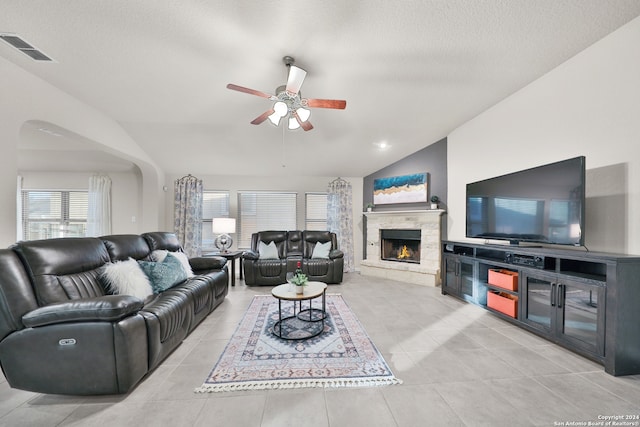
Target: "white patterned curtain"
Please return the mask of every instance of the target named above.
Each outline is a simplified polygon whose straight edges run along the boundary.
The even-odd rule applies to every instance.
[[[352,209],[352,188],[350,183],[341,178],[338,178],[329,183],[328,189],[327,206],[327,227],[329,231],[336,233],[338,244],[338,248],[344,252],[344,272],[354,272],[353,228]]]
[[[190,174],[175,181],[174,186],[174,230],[185,253],[190,257],[201,256],[202,228],[201,230],[202,214],[203,188],[203,182]]]
[[[86,235],[90,237],[97,237],[111,234],[111,180],[109,176],[100,174],[94,174],[89,179],[88,201],[87,222],[87,230]]]

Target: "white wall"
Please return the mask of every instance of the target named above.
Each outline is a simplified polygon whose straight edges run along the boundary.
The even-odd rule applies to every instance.
[[[456,240],[465,239],[465,185],[470,182],[580,155],[586,156],[587,175],[586,192],[587,198],[585,238],[587,247],[592,250],[640,254],[640,179],[640,55],[637,50],[640,39],[640,19],[639,17],[560,66],[454,131],[448,137],[448,238]]]
[[[298,209],[298,229],[304,229],[304,220],[305,192],[327,192],[328,183],[337,177],[315,177],[303,176],[293,177],[271,176],[225,176],[207,175],[197,177],[203,180],[203,186],[205,190],[218,190],[230,192],[230,215],[236,218],[238,213],[237,198],[238,191],[293,191],[298,193],[297,205]],[[358,269],[362,258],[363,227],[362,223],[363,179],[356,177],[341,177],[352,184],[354,232],[354,257],[356,270]],[[174,181],[184,175],[168,176],[164,186],[168,188],[165,207],[166,225],[166,231],[173,231],[173,220],[174,216],[173,203],[173,195]]]
[[[3,58],[0,58],[0,144],[1,153],[0,158],[0,247],[5,247],[15,242],[16,236],[16,200],[17,156],[22,127],[27,121],[36,120],[48,122],[79,136],[79,141],[90,142],[102,148],[111,154],[118,155],[134,163],[139,167],[143,178],[140,182],[139,205],[141,210],[139,215],[142,227],[155,228],[164,221],[162,206],[163,199],[161,184],[164,179],[162,171],[158,169],[150,158],[122,128],[119,124],[102,113],[72,97],[46,82],[26,72]]]

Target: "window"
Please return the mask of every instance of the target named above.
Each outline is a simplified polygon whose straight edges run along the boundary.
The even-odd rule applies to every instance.
[[[216,250],[214,243],[216,236],[213,235],[211,227],[212,219],[219,217],[229,217],[229,201],[230,199],[229,192],[225,191],[203,191],[202,218],[202,251],[211,251]]]
[[[63,237],[84,237],[86,232],[88,205],[88,191],[58,191],[36,190],[22,190],[22,216],[23,238],[27,240],[33,240]]]
[[[306,193],[305,198],[305,229],[310,230],[327,230],[327,193]]]
[[[296,208],[297,193],[271,192],[241,192],[238,194],[239,222],[238,248],[250,248],[251,244],[251,235],[256,232],[267,230],[293,230],[297,229]]]

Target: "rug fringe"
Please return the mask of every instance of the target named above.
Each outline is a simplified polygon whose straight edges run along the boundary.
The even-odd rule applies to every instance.
[[[276,389],[318,388],[357,387],[367,387],[382,386],[402,384],[402,380],[392,377],[384,377],[376,378],[369,378],[321,379],[299,380],[282,380],[251,382],[245,382],[222,384],[204,384],[200,387],[195,389],[194,392],[199,393],[211,393],[235,391],[267,390]]]

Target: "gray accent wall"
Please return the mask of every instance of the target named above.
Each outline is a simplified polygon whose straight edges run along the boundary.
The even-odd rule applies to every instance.
[[[374,179],[426,172],[428,173],[428,199],[433,195],[438,195],[441,201],[439,207],[446,210],[447,200],[447,137],[427,147],[363,178],[363,207],[373,202],[373,185]],[[429,208],[430,202],[424,203],[392,204],[375,206],[374,211],[420,210]]]
[[[439,208],[447,210],[448,179],[447,174],[447,139],[446,137],[428,146],[423,149],[400,160],[363,178],[363,209],[369,203],[373,203],[373,187],[374,179],[426,172],[428,173],[428,200],[433,195],[437,195],[440,199]],[[430,201],[424,203],[388,204],[373,207],[373,211],[421,210],[430,208]],[[362,244],[363,252],[363,259],[366,259],[366,218],[363,214],[363,240]],[[446,220],[442,220],[442,239],[446,239]]]

